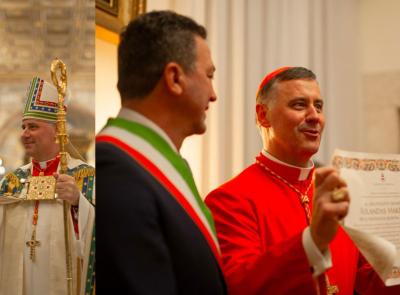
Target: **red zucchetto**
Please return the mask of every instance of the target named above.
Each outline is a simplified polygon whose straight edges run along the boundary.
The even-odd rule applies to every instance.
[[[267,75],[263,80],[259,86],[258,90],[257,91],[256,97],[258,97],[258,95],[261,89],[273,78],[279,74],[289,69],[293,68],[294,67],[287,66],[285,67],[283,67],[279,68],[272,72]]]

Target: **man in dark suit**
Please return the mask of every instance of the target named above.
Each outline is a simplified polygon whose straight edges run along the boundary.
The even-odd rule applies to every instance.
[[[121,97],[122,107],[117,118],[111,119],[97,137],[96,152],[97,176],[97,220],[98,294],[226,294],[226,288],[219,264],[220,254],[212,217],[199,195],[189,166],[179,153],[183,140],[193,134],[205,133],[205,114],[210,102],[217,100],[211,81],[215,70],[206,40],[206,30],[191,19],[169,11],[155,11],[143,15],[132,21],[121,35],[121,42],[118,49],[118,87]]]

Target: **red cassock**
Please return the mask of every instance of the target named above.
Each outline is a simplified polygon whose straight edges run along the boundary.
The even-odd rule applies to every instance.
[[[212,211],[221,248],[224,272],[227,281],[229,293],[233,295],[266,295],[301,294],[308,295],[317,294],[316,285],[302,242],[302,232],[308,225],[305,211],[299,199],[299,194],[281,180],[274,176],[259,164],[255,163],[246,169],[242,173],[209,194],[206,199],[206,203]],[[333,267],[327,271],[330,284],[338,286],[340,295],[353,295],[355,290],[360,294],[400,294],[400,286],[387,288],[373,270],[365,261],[353,243],[341,228],[330,245]],[[261,154],[257,160],[287,180],[301,192],[305,192],[312,181],[312,172],[306,180],[299,181],[299,169],[280,164],[272,161]],[[314,189],[312,186],[308,194],[311,201]]]

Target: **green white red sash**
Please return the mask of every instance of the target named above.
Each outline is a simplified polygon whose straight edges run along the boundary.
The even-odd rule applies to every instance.
[[[105,127],[96,138],[96,142],[106,142],[111,144],[122,150],[135,160],[155,178],[159,183],[165,187],[191,218],[205,237],[217,260],[220,264],[220,252],[215,230],[214,224],[211,213],[202,200],[197,190],[192,174],[188,165],[182,157],[157,133],[153,130],[139,123],[120,118],[110,119]]]

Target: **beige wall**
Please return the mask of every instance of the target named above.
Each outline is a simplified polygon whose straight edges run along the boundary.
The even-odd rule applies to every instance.
[[[97,134],[106,122],[108,117],[111,117],[116,115],[120,106],[120,101],[119,94],[116,87],[117,81],[117,45],[98,36],[96,36],[96,67],[95,71],[96,77],[96,84],[95,88],[96,94],[96,104],[95,108],[96,112],[96,132]]]
[[[398,71],[400,68],[400,1],[396,0],[384,0],[380,1],[374,0],[360,0],[360,20],[361,32],[360,36],[362,59],[362,69],[364,73],[372,73],[390,71]]]
[[[386,0],[382,1],[368,0],[360,1],[360,45],[362,77],[362,90],[364,121],[363,138],[363,151],[381,153],[400,153],[400,56],[400,1],[396,0]]]

